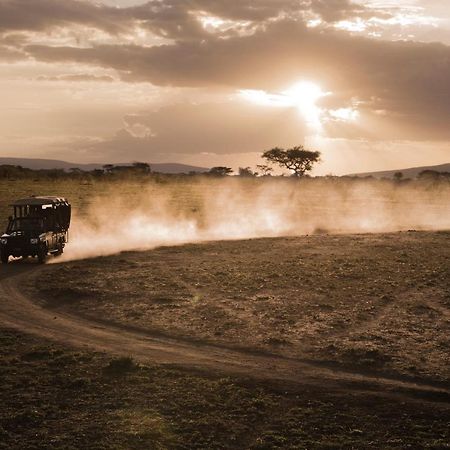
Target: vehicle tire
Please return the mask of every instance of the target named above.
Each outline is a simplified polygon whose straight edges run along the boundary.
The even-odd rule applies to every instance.
[[[9,259],[9,255],[5,252],[1,252],[0,258],[2,263],[4,264],[8,264]]]
[[[54,254],[55,257],[60,256],[63,254],[64,250],[64,246],[63,244],[59,244],[58,247],[57,251]]]
[[[37,258],[38,256],[38,261],[40,264],[44,264],[46,260],[47,255],[47,251],[46,247],[41,247],[38,252]]]

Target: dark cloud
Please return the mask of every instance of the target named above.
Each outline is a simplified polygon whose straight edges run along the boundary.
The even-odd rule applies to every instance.
[[[235,20],[248,20],[260,22],[276,16],[283,11],[287,12],[300,9],[300,2],[292,0],[261,0],[257,2],[246,0],[232,4],[223,0],[208,1],[196,0],[170,0],[166,1],[154,0],[139,6],[124,8],[118,8],[86,1],[78,0],[1,0],[0,5],[0,32],[17,31],[46,31],[53,28],[63,27],[69,25],[83,25],[99,29],[114,34],[130,31],[130,27],[138,25],[164,37],[183,40],[197,38],[207,37],[208,33],[203,28],[193,12],[204,12]]]
[[[365,6],[361,3],[348,0],[313,0],[309,2],[309,9],[318,15],[324,22],[332,23],[344,20],[350,20],[357,17],[365,19],[374,17],[386,19],[392,17],[392,8],[386,9]]]
[[[316,0],[311,2],[311,10],[319,15],[324,20],[328,22],[333,22],[349,18],[356,15],[360,15],[365,13],[366,9],[360,5],[354,3],[349,0]]]
[[[147,81],[157,85],[165,85],[198,87],[222,85],[238,89],[243,88],[273,90],[288,86],[300,78],[308,78],[316,81],[327,89],[340,94],[340,101],[355,98],[368,110],[385,110],[399,118],[414,118],[425,125],[431,118],[448,121],[450,114],[450,47],[439,43],[391,42],[351,36],[343,32],[309,29],[296,22],[283,21],[247,37],[236,37],[225,40],[217,39],[201,42],[179,42],[174,44],[148,48],[136,46],[99,46],[86,49],[66,47],[29,46],[26,50],[37,59],[45,61],[66,61],[92,64],[117,70],[123,79],[129,81]]]
[[[311,2],[306,0],[241,0],[237,1],[221,0],[169,0],[169,4],[174,8],[183,8],[196,11],[204,11],[214,16],[232,20],[241,21],[264,22],[270,19],[275,18],[282,13],[288,14],[306,10],[310,8]]]
[[[268,21],[281,17],[292,17],[307,11],[315,13],[330,22],[356,15],[364,15],[367,9],[363,6],[344,0],[241,0],[237,1],[221,0],[152,0],[142,5],[123,8],[117,8],[84,0],[1,0],[0,5],[0,33],[15,31],[38,31],[42,32],[71,25],[83,25],[99,29],[112,34],[126,33],[134,26],[146,28],[156,34],[172,39],[182,40],[208,38],[209,34],[202,26],[197,16],[201,13],[235,21],[247,21],[254,25],[264,26]],[[217,30],[217,34],[228,35],[236,34],[236,30],[228,30],[221,33]],[[380,14],[372,9],[370,15]]]
[[[121,79],[130,82],[148,82],[160,86],[213,87],[222,86],[233,89],[261,89],[273,91],[285,88],[300,78],[311,79],[335,94],[324,99],[329,107],[339,108],[357,101],[359,109],[376,125],[381,123],[390,136],[403,135],[401,124],[412,124],[414,134],[424,139],[438,139],[447,134],[450,117],[450,47],[443,44],[377,40],[354,36],[328,27],[307,28],[301,20],[301,12],[313,12],[329,22],[358,17],[388,14],[382,11],[370,9],[350,0],[155,0],[139,6],[116,8],[97,3],[78,0],[1,0],[0,5],[0,30],[9,43],[0,42],[0,58],[11,61],[22,57],[21,48],[39,61],[81,63],[116,70]],[[170,39],[170,44],[150,47],[135,45],[93,45],[88,48],[62,46],[56,47],[40,45],[24,46],[19,31],[44,31],[72,24],[86,25],[114,34],[125,32],[138,25]],[[252,22],[252,35],[242,36],[234,29],[210,35],[202,26],[196,15],[202,12],[228,20]]]
[[[124,29],[123,27],[129,22],[129,16],[126,11],[119,9],[78,0],[2,0],[0,3],[0,32],[15,31],[46,31],[52,28],[59,27],[63,27],[72,24],[79,24],[93,27],[107,31],[107,32],[116,33]]]

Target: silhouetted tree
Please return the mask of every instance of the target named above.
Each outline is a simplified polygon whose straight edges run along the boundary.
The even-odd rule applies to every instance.
[[[1,165],[0,168],[0,178],[5,178],[9,179],[16,178],[20,178],[25,177],[28,171],[19,166],[9,165]]]
[[[233,171],[231,168],[222,166],[217,166],[211,168],[208,173],[211,175],[218,176],[226,176],[232,173]]]
[[[272,171],[273,173],[273,168],[267,165],[257,165],[256,167],[260,172],[262,176],[271,176]]]
[[[140,172],[145,173],[151,173],[151,168],[149,164],[144,162],[134,162],[132,165],[133,168]]]
[[[48,178],[51,179],[55,179],[64,178],[64,177],[66,174],[64,170],[62,169],[48,169],[50,170],[45,170],[45,172]]]
[[[418,179],[423,180],[435,181],[442,180],[450,180],[450,172],[441,172],[429,169],[420,172],[417,176]]]
[[[255,177],[256,175],[256,173],[252,171],[250,167],[244,167],[246,168],[240,167],[239,168],[239,176],[244,177]]]
[[[394,179],[397,181],[401,181],[403,178],[403,173],[401,172],[395,172],[394,175]]]
[[[305,150],[303,146],[297,146],[289,149],[274,148],[263,153],[262,157],[271,163],[275,163],[282,167],[286,168],[289,170],[293,171],[293,175],[299,177],[303,176],[306,172],[311,170],[314,163],[318,162],[320,159],[320,152]]]
[[[105,173],[103,169],[95,169],[90,172],[95,178],[99,178],[103,176]]]
[[[104,170],[105,171],[109,173],[110,173],[114,170],[115,166],[112,164],[106,164],[102,166]]]

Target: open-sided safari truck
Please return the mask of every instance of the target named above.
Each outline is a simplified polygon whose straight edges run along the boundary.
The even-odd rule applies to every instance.
[[[71,216],[71,206],[65,198],[53,197],[43,197],[33,196],[33,197],[17,200],[11,205],[14,209],[14,215],[10,216],[6,233],[0,237],[0,254],[2,263],[7,264],[10,257],[37,257],[40,263],[44,263],[48,254],[59,255],[63,253],[64,247],[67,242]]]

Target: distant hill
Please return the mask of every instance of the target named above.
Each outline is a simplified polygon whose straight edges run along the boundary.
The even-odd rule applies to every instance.
[[[414,178],[421,172],[425,170],[431,170],[439,172],[450,172],[450,162],[445,164],[438,165],[432,166],[426,166],[410,168],[384,171],[369,172],[363,173],[352,174],[348,176],[352,176],[363,177],[372,176],[376,178],[393,178],[395,173],[402,172],[404,178]]]
[[[97,169],[101,169],[104,164],[81,164],[58,160],[44,159],[20,158],[0,157],[0,165],[19,165],[23,167],[35,170],[44,169],[60,169],[69,170],[72,168],[78,168],[84,171],[89,171]],[[206,168],[175,163],[150,163],[153,172],[176,174],[194,172],[206,172],[210,169]],[[123,163],[118,163],[119,166],[128,165]]]

